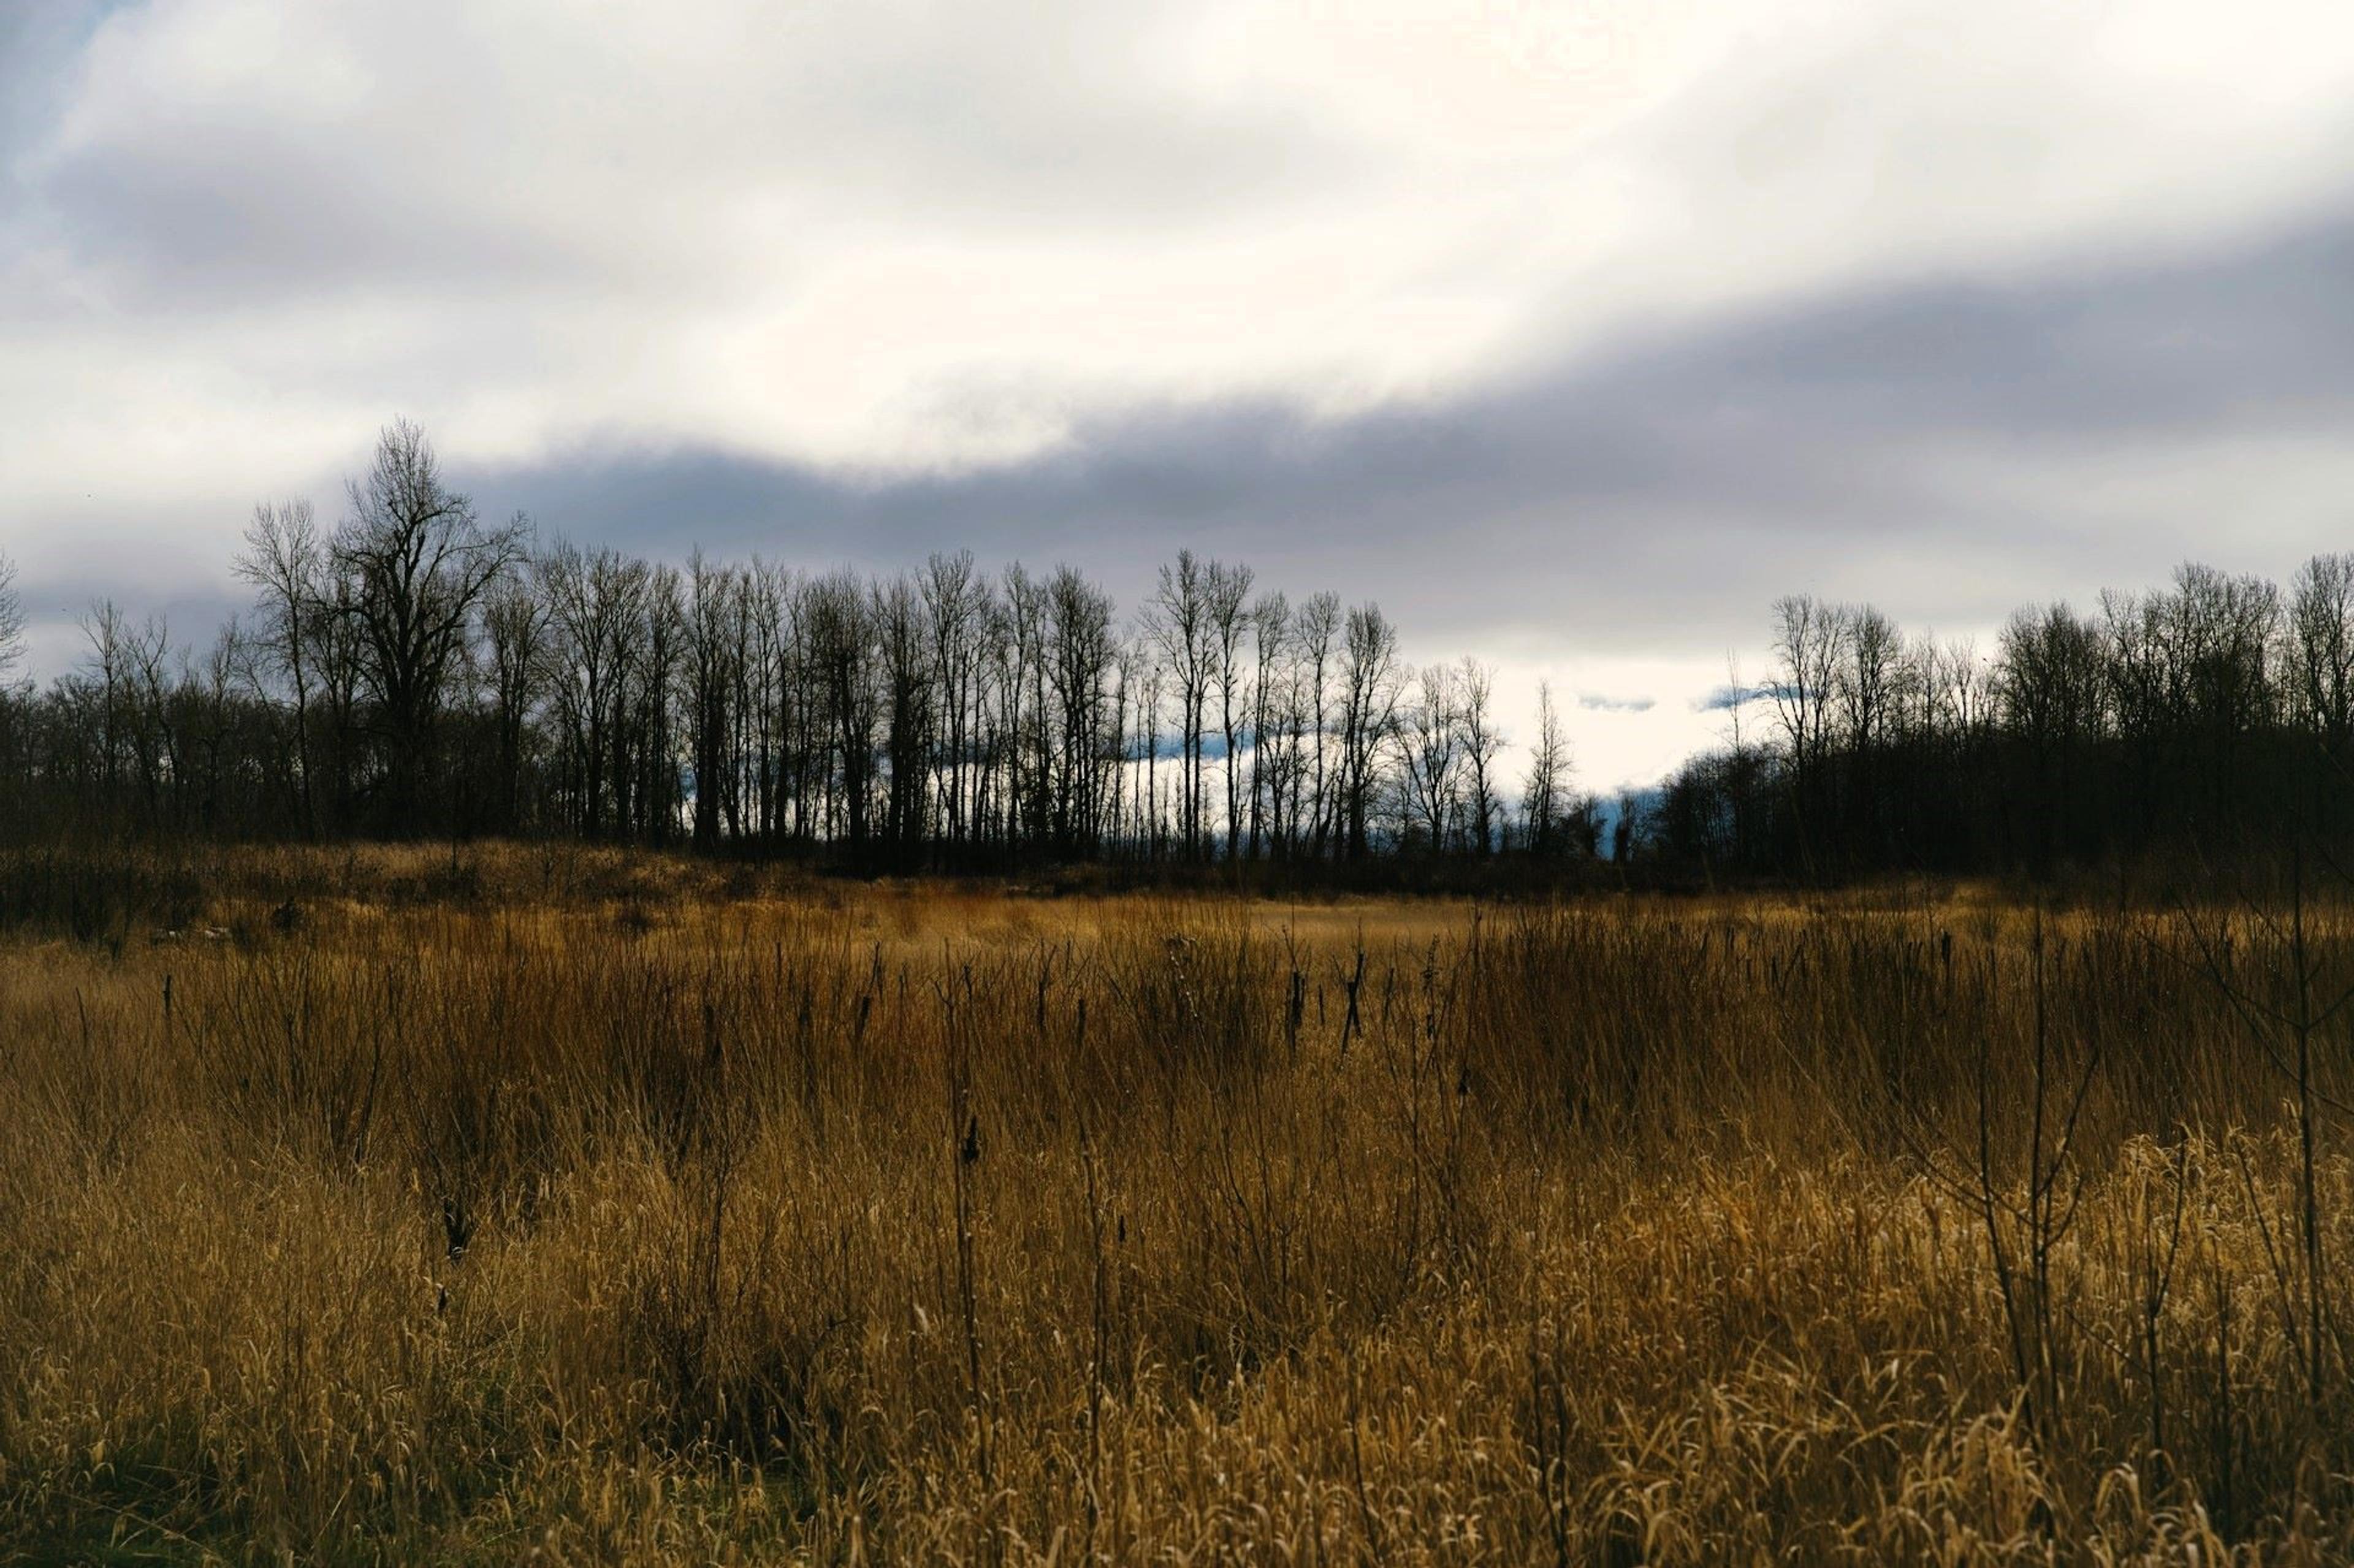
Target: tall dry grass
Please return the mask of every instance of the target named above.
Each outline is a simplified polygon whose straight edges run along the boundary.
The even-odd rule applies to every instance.
[[[387,897],[365,875],[284,913],[282,878],[251,870],[176,940],[14,938],[0,958],[0,1560],[148,1562],[1523,1563],[2346,1561],[2354,1413],[2330,1284],[2354,1248],[2354,1182],[2333,1108],[2348,1097],[2345,1014],[2313,1033],[2320,1289],[2301,1270],[2305,1172],[2279,1025],[2298,995],[2287,932],[2245,917],[2027,912],[1996,904],[1285,907],[1137,899],[1044,901],[946,889],[862,892],[557,882],[514,856],[427,895]],[[2309,994],[2354,980],[2342,918],[2308,916]]]

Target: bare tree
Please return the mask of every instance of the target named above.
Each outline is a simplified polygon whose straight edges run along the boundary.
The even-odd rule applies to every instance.
[[[1269,786],[1278,766],[1270,756],[1270,734],[1278,729],[1278,710],[1283,700],[1278,687],[1278,671],[1288,650],[1290,614],[1288,599],[1279,591],[1262,595],[1251,606],[1249,620],[1256,656],[1251,683],[1251,761],[1249,796],[1248,855],[1255,860],[1260,856],[1263,834],[1272,815],[1280,832],[1280,798],[1270,799]]]
[[[1992,697],[1992,671],[1970,638],[1951,639],[1937,650],[1933,666],[1935,725],[1963,745],[1974,741],[1989,720]]]
[[[879,656],[884,737],[882,751],[886,763],[884,838],[902,862],[912,862],[925,840],[928,825],[928,762],[933,751],[936,708],[928,654],[932,641],[921,594],[915,581],[905,574],[873,586],[869,606]]]
[[[532,733],[532,715],[545,685],[548,658],[549,607],[524,580],[508,578],[493,588],[484,604],[483,619],[493,724],[496,735],[499,827],[510,833],[523,827],[523,782],[526,754]]]
[[[1144,754],[1143,802],[1137,815],[1147,857],[1157,861],[1162,853],[1166,822],[1158,778],[1158,763],[1161,748],[1161,702],[1167,673],[1159,661],[1147,661],[1139,693],[1140,744]]]
[[[1161,567],[1156,594],[1144,611],[1144,630],[1155,646],[1174,686],[1181,738],[1180,833],[1189,856],[1198,856],[1203,849],[1202,795],[1204,709],[1214,665],[1211,629],[1210,574],[1189,550],[1182,550],[1174,566]]]
[[[178,738],[171,721],[168,700],[169,632],[164,619],[153,615],[135,627],[110,599],[96,602],[81,625],[91,650],[90,661],[102,694],[102,741],[109,796],[115,796],[122,760],[126,757],[135,771],[142,816],[150,830],[165,827],[166,788],[179,778]]]
[[[423,780],[429,776],[433,725],[477,607],[492,587],[525,556],[525,531],[520,520],[497,528],[482,525],[467,498],[444,485],[432,447],[419,426],[400,418],[383,429],[369,472],[349,484],[350,513],[332,544],[334,562],[351,577],[355,591],[343,609],[357,620],[362,635],[365,673],[387,747],[390,824],[398,832],[415,830]]]
[[[254,644],[234,614],[220,630],[200,667],[190,652],[184,651],[171,708],[183,776],[174,780],[181,821],[207,833],[219,833],[227,826],[228,792],[236,741],[232,734],[237,693],[257,683]]]
[[[2288,615],[2290,671],[2298,714],[2333,755],[2342,756],[2354,740],[2354,554],[2325,554],[2313,556],[2300,567],[2291,586]]]
[[[1570,754],[1548,681],[1539,685],[1537,736],[1530,754],[1522,797],[1522,810],[1532,851],[1541,855],[1557,853],[1569,807]]]
[[[1840,726],[1845,745],[1867,755],[1882,742],[1899,695],[1901,639],[1893,623],[1876,609],[1862,606],[1832,612],[1835,629],[1831,641],[1837,665],[1829,673],[1829,693]]]
[[[1348,611],[1341,661],[1342,712],[1340,742],[1340,807],[1347,854],[1362,858],[1371,849],[1370,815],[1382,781],[1384,759],[1394,737],[1402,692],[1395,630],[1376,605],[1367,604]]]
[[[1343,618],[1338,596],[1328,591],[1313,595],[1300,606],[1291,634],[1298,662],[1297,679],[1305,689],[1310,767],[1303,768],[1297,783],[1308,788],[1309,843],[1312,853],[1320,857],[1326,853],[1336,827],[1331,778],[1331,717],[1329,703],[1333,662]]]
[[[839,825],[854,862],[864,859],[878,751],[876,735],[882,697],[877,668],[876,630],[863,585],[845,570],[808,584],[803,592],[815,705],[822,715],[832,757],[840,811]]]
[[[1113,629],[1115,608],[1111,598],[1070,566],[1058,567],[1046,584],[1047,644],[1045,663],[1055,712],[1049,833],[1058,849],[1093,850],[1101,839],[1108,760],[1117,756],[1110,704],[1118,652]]]
[[[951,843],[962,843],[969,834],[979,729],[982,632],[990,614],[990,591],[975,571],[972,555],[964,550],[952,555],[936,554],[930,557],[921,585],[927,625],[930,630],[933,679],[939,691],[938,717],[939,820]]]
[[[2033,775],[2033,853],[2047,860],[2065,847],[2082,789],[2077,760],[2102,726],[2105,680],[2113,685],[2139,683],[2122,638],[2135,623],[2116,600],[2105,600],[2106,621],[2112,639],[2109,659],[2104,661],[2103,634],[2062,604],[2016,612],[2001,634],[1993,689],[2006,725],[2021,744]]]
[[[1820,829],[1815,808],[1829,740],[1830,698],[1841,637],[1841,617],[1835,609],[1802,594],[1779,599],[1774,607],[1777,624],[1775,650],[1781,667],[1769,690],[1787,740],[1802,847],[1808,846],[1810,833]]]
[[[90,648],[86,662],[97,708],[96,746],[98,755],[97,783],[102,809],[111,812],[118,809],[122,761],[131,724],[133,686],[127,620],[112,599],[102,599],[93,603],[79,623]]]
[[[1504,741],[1493,712],[1493,668],[1467,653],[1459,662],[1457,685],[1466,784],[1475,853],[1484,857],[1494,850],[1498,824],[1497,759]]]
[[[1398,718],[1402,774],[1408,815],[1430,852],[1442,853],[1447,848],[1460,809],[1460,779],[1464,760],[1459,699],[1451,666],[1436,662],[1418,673],[1416,699],[1405,706]]]
[[[21,821],[29,802],[34,749],[30,744],[31,721],[37,714],[32,683],[27,679],[21,694],[11,684],[11,673],[23,662],[25,613],[16,583],[16,567],[5,553],[0,553],[0,820],[15,816]],[[0,834],[5,834],[7,824],[0,821]]]
[[[1225,854],[1228,860],[1235,859],[1244,825],[1240,792],[1241,779],[1237,723],[1247,712],[1239,699],[1245,673],[1240,654],[1242,641],[1251,623],[1246,608],[1253,574],[1248,567],[1212,562],[1207,574],[1207,606],[1215,682],[1219,692],[1225,807]]]
[[[712,566],[697,549],[690,555],[686,591],[687,697],[694,795],[692,838],[696,846],[708,847],[717,842],[722,821],[728,809],[735,783],[728,759],[732,700],[740,688],[738,666],[744,654],[736,607],[740,580],[734,569]]]
[[[1829,694],[1849,762],[1848,815],[1863,843],[1875,846],[1882,819],[1880,757],[1903,710],[1906,673],[1903,641],[1894,625],[1876,609],[1861,606],[1835,611],[1834,660]]]
[[[291,700],[292,778],[298,810],[305,831],[315,836],[320,829],[312,747],[312,689],[317,678],[313,642],[325,608],[326,548],[307,498],[257,506],[233,568],[239,577],[255,588],[260,600],[254,642],[261,657],[284,679]]]
[[[26,618],[20,591],[17,587],[17,567],[4,552],[0,552],[0,689],[4,691],[10,673],[22,660]]]
[[[1829,742],[1831,691],[1840,634],[1840,619],[1837,609],[1801,594],[1777,599],[1774,608],[1778,625],[1774,650],[1781,666],[1776,682],[1768,688],[1796,766],[1803,772],[1821,756]]]
[[[627,561],[608,548],[587,556],[567,544],[560,544],[541,558],[540,574],[555,639],[552,689],[571,778],[578,831],[592,839],[622,830],[620,798],[628,786],[613,761],[620,746],[615,732],[626,704],[626,671],[631,630],[642,611],[645,575],[642,563]]]
[[[682,744],[677,718],[687,637],[687,617],[682,577],[675,567],[661,565],[644,567],[643,611],[629,644],[627,724],[620,733],[627,745],[625,777],[631,780],[629,828],[641,842],[665,843],[678,827],[682,810]]]
[[[1001,597],[994,622],[994,688],[998,717],[994,762],[1004,769],[1005,838],[1013,842],[1036,832],[1048,815],[1045,788],[1049,744],[1045,714],[1046,608],[1044,586],[1017,561],[1002,573]]]
[[[740,706],[749,718],[744,742],[755,800],[748,815],[750,831],[765,842],[806,832],[807,817],[801,810],[809,749],[803,738],[811,720],[801,678],[805,652],[803,598],[790,572],[756,557],[748,574],[744,601],[747,691]]]

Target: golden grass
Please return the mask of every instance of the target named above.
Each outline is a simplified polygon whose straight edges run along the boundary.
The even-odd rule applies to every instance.
[[[716,869],[489,854],[442,884],[447,851],[228,867],[188,936],[0,948],[0,1561],[1165,1563],[2327,1562],[2353,1552],[2354,1403],[2332,1329],[2315,1380],[2298,1335],[2289,1086],[2162,916],[2054,916],[2039,966],[2029,913],[1983,898],[1501,907],[1009,895],[968,888],[800,886]],[[2083,1208],[2052,1251],[2048,1396],[2027,1404],[1975,1180],[1980,1050],[1998,1195],[2024,1182],[2039,969],[2052,1084],[2093,1083],[2060,1181]],[[2354,1175],[2327,1121],[2317,1164],[2327,1257],[2354,1257]],[[2281,945],[2243,924],[2221,964],[2249,994],[2277,994]],[[2354,975],[2354,950],[2319,940],[2326,980]],[[305,880],[323,890],[274,926],[274,904]]]

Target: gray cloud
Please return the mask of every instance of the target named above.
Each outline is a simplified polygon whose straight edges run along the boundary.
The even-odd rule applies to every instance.
[[[1753,684],[1721,684],[1693,700],[1691,706],[1694,713],[1729,712],[1754,703],[1797,692],[1798,688],[1793,685],[1768,683]]]
[[[1655,699],[1646,696],[1628,698],[1617,698],[1600,694],[1581,694],[1577,700],[1580,707],[1589,711],[1624,713],[1642,713],[1650,711],[1656,705]]]
[[[676,555],[690,542],[810,563],[907,564],[934,548],[969,546],[986,559],[1069,557],[1132,590],[1179,546],[1251,559],[1276,580],[1381,597],[1395,612],[1452,633],[1501,624],[1566,629],[1593,645],[1681,650],[1757,641],[1771,598],[1797,588],[1872,599],[1911,620],[1974,624],[2029,598],[2159,577],[2182,550],[2219,551],[2229,564],[2282,572],[2302,553],[2341,541],[2268,514],[2274,497],[2251,493],[2227,529],[2151,499],[2126,541],[2084,527],[2084,510],[2166,448],[2234,436],[2338,440],[2354,414],[2354,226],[2332,214],[2225,253],[2090,268],[2037,281],[1952,280],[1813,300],[1654,337],[1458,398],[1320,422],[1275,399],[1140,408],[1083,420],[1067,444],[1044,457],[973,474],[861,481],[722,451],[608,450],[477,477],[484,497],[530,508],[557,530]],[[1955,453],[1997,453],[2007,480],[1982,492],[1954,478]]]
[[[601,290],[737,290],[793,271],[805,245],[837,228],[915,217],[928,228],[1039,238],[1083,223],[1148,233],[1214,209],[1228,217],[1362,176],[1364,156],[1281,106],[1193,102],[1153,78],[1148,45],[1182,5],[1035,6],[1018,27],[974,5],[722,6],[700,26],[617,17],[609,40],[478,25],[463,5],[289,15],[271,43],[279,80],[253,64],[179,70],[154,53],[206,41],[201,34],[128,32],[98,111],[68,129],[37,161],[43,234],[126,302],[165,313],[377,296],[474,299],[514,291],[593,296]],[[54,76],[113,5],[69,0],[56,21],[0,22],[0,67],[16,53]],[[750,218],[759,209],[822,211],[808,235],[777,234]]]

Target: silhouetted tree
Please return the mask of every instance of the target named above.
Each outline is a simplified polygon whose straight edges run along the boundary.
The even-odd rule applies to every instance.
[[[1522,790],[1522,809],[1529,849],[1538,855],[1553,855],[1564,849],[1564,821],[1570,809],[1569,784],[1571,760],[1567,740],[1563,731],[1549,681],[1539,684],[1536,739],[1530,752]]]
[[[362,672],[385,747],[386,827],[398,834],[418,830],[423,787],[436,763],[434,725],[478,607],[492,587],[525,556],[525,533],[519,523],[492,529],[480,524],[468,499],[444,485],[432,447],[418,426],[398,419],[380,433],[374,463],[349,489],[351,512],[333,540],[332,556],[351,585],[334,609],[359,629]]]
[[[1384,779],[1384,761],[1394,737],[1401,687],[1395,631],[1377,606],[1367,604],[1348,611],[1341,669],[1342,705],[1339,740],[1340,784],[1339,813],[1344,828],[1345,854],[1362,859],[1371,849],[1370,829],[1373,808]]]
[[[1214,665],[1211,599],[1211,573],[1186,549],[1172,567],[1161,567],[1156,594],[1146,609],[1143,625],[1172,680],[1180,731],[1180,838],[1187,856],[1199,858],[1204,843],[1202,786],[1204,713]]]
[[[16,668],[22,662],[26,617],[20,590],[17,586],[18,568],[5,552],[0,552],[0,688],[5,688]]]
[[[254,641],[258,665],[283,682],[288,699],[286,772],[295,811],[304,832],[314,836],[321,831],[312,741],[312,696],[317,675],[313,643],[328,609],[324,588],[327,574],[326,542],[318,531],[310,502],[299,499],[274,505],[259,505],[245,535],[245,548],[233,564],[237,576],[255,588],[259,599]]]
[[[443,481],[421,431],[396,421],[331,537],[299,500],[257,509],[233,567],[255,594],[250,617],[193,646],[101,599],[84,620],[88,657],[42,687],[18,682],[25,618],[14,567],[0,558],[0,826],[13,840],[48,832],[215,836],[491,831],[832,857],[861,865],[1008,864],[1051,856],[1356,862],[1380,853],[1593,855],[1600,817],[1571,791],[1568,741],[1550,688],[1541,687],[1524,775],[1510,792],[1491,670],[1469,657],[1410,671],[1379,608],[1260,591],[1249,568],[1180,552],[1133,620],[1076,567],[981,573],[969,554],[938,555],[913,575],[801,577],[771,562],[669,564],[535,537],[524,517],[489,529]],[[2317,556],[2286,588],[2190,564],[2153,592],[2105,594],[2091,617],[2054,605],[2013,616],[1992,654],[1902,630],[1875,609],[1788,597],[1772,605],[1773,674],[1755,688],[1730,673],[1730,742],[1622,802],[1612,845],[1667,874],[1862,875],[1883,870],[2052,870],[2345,830],[2354,746],[2354,556]],[[1744,730],[1750,700],[1771,707],[1769,733]]]
[[[1473,852],[1483,858],[1495,849],[1500,811],[1494,770],[1505,740],[1493,713],[1493,670],[1468,653],[1461,660],[1456,683],[1466,790]]]

